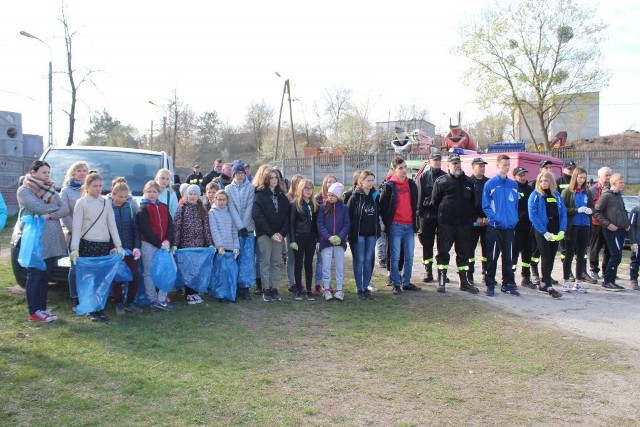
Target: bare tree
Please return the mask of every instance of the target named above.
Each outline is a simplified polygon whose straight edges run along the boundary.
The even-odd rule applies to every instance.
[[[325,112],[329,115],[330,126],[335,134],[339,134],[339,127],[341,120],[346,113],[350,112],[352,105],[352,91],[349,89],[341,89],[326,90],[326,94],[324,98],[325,104]]]
[[[272,130],[274,123],[274,108],[268,105],[262,100],[260,103],[252,102],[249,107],[245,117],[245,126],[248,131],[251,132],[255,141],[257,151],[261,152],[262,151],[265,139],[270,130]]]
[[[90,69],[83,71],[82,76],[78,79],[76,79],[75,72],[72,61],[72,48],[73,38],[76,36],[77,32],[71,32],[69,28],[69,24],[66,12],[66,7],[63,1],[61,9],[62,17],[60,20],[62,22],[64,30],[67,61],[67,74],[69,79],[71,99],[68,113],[69,123],[69,131],[66,145],[68,146],[72,145],[74,141],[75,123],[75,115],[77,99],[77,93],[80,87],[86,82],[94,86],[94,84],[90,77],[95,71]]]
[[[467,69],[466,80],[475,87],[479,102],[483,105],[500,103],[513,106],[518,112],[534,142],[539,137],[547,149],[549,148],[549,130],[551,122],[568,106],[574,104],[579,94],[598,91],[608,84],[609,73],[601,67],[601,53],[599,48],[606,26],[596,18],[596,9],[576,0],[524,1],[510,0],[507,4],[501,3],[488,7],[478,21],[462,28],[462,42],[454,51],[459,55],[468,58],[473,64]],[[541,133],[535,136],[534,123],[528,122],[529,113],[534,116]]]

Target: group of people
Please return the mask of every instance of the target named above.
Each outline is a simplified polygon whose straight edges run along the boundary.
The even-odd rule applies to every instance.
[[[426,273],[425,282],[433,281],[434,241],[437,236],[437,253],[436,257],[438,292],[445,292],[450,249],[454,246],[461,290],[478,293],[473,277],[476,247],[480,239],[483,276],[488,297],[495,295],[497,262],[501,254],[501,292],[519,296],[514,276],[519,256],[522,276],[521,285],[547,293],[556,300],[563,295],[552,286],[560,283],[551,277],[556,252],[560,249],[563,266],[563,292],[587,292],[586,283],[596,284],[602,278],[602,287],[612,292],[626,289],[616,282],[625,236],[630,231],[632,253],[631,262],[631,287],[638,291],[638,275],[637,246],[639,237],[638,208],[627,214],[622,197],[624,178],[620,173],[612,174],[610,168],[604,167],[598,171],[598,182],[589,188],[587,181],[587,172],[571,160],[563,161],[563,175],[557,179],[551,172],[552,161],[541,160],[536,178],[529,183],[526,168],[515,167],[510,178],[511,163],[508,154],[497,155],[497,173],[492,179],[485,176],[485,161],[478,157],[472,161],[472,175],[467,177],[462,170],[459,156],[454,154],[448,157],[448,172],[441,170],[441,153],[432,153],[428,167],[417,179],[419,198],[417,210],[420,220],[420,236]],[[604,255],[601,270],[598,259],[604,246]],[[571,270],[574,257],[576,274]],[[587,271],[587,252],[590,269]]]
[[[550,162],[541,161],[539,174],[529,184],[525,168],[516,167],[509,178],[510,158],[505,153],[497,157],[497,175],[489,179],[484,174],[486,162],[480,157],[472,160],[473,175],[465,175],[458,154],[448,156],[448,171],[441,170],[442,154],[431,153],[428,167],[415,180],[408,176],[407,165],[402,157],[393,158],[389,172],[378,187],[372,171],[356,171],[350,191],[332,175],[325,175],[320,192],[315,195],[313,181],[294,174],[288,182],[277,168],[262,164],[252,178],[248,165],[240,159],[228,164],[216,158],[211,172],[203,176],[198,165],[176,194],[171,185],[171,171],[159,169],[154,180],[145,184],[140,205],[133,199],[125,178],[114,178],[108,197],[103,197],[103,178],[85,162],[75,162],[67,171],[60,195],[55,190],[48,163],[35,160],[17,193],[21,215],[39,215],[47,220],[41,240],[46,269],[28,268],[26,290],[30,321],[49,322],[58,319],[47,307],[47,289],[51,268],[59,257],[70,256],[69,291],[73,308],[79,304],[75,267],[77,257],[97,257],[120,252],[133,275],[130,283],[113,283],[116,314],[143,310],[135,301],[141,275],[144,292],[154,310],[174,310],[168,296],[154,281],[149,268],[157,251],[213,247],[218,255],[232,254],[241,266],[253,265],[251,279],[237,284],[238,299],[251,300],[250,288],[266,302],[280,301],[280,269],[286,258],[288,287],[295,300],[344,300],[344,255],[348,245],[353,256],[353,268],[358,300],[373,300],[371,292],[377,288],[371,283],[376,248],[384,247],[377,257],[384,260],[394,295],[422,289],[411,282],[416,232],[423,247],[424,283],[434,281],[433,264],[437,270],[437,292],[445,292],[451,251],[454,247],[461,290],[479,294],[474,278],[475,254],[478,240],[482,249],[482,274],[488,296],[494,296],[498,258],[502,255],[502,292],[519,296],[514,276],[518,257],[522,257],[522,286],[534,287],[558,299],[551,273],[558,246],[563,253],[564,291],[586,292],[585,282],[598,283],[598,252],[605,247],[603,262],[604,289],[615,291],[625,289],[615,282],[626,230],[631,232],[633,254],[631,268],[632,287],[637,290],[639,233],[636,208],[628,218],[621,197],[625,179],[606,168],[600,169],[598,182],[588,189],[586,171],[571,161],[564,163],[563,176],[557,179],[549,172]],[[187,304],[199,304],[203,301],[197,290],[186,287],[184,293]],[[101,310],[89,313],[90,320],[103,321],[109,317]],[[570,265],[576,257],[575,283]],[[589,250],[590,274],[586,270],[586,252]],[[255,250],[240,250],[250,244]]]

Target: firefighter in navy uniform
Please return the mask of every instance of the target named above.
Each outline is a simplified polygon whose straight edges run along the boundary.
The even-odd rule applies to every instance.
[[[522,167],[516,167],[513,171],[514,179],[518,185],[519,200],[518,203],[518,222],[515,228],[515,235],[512,254],[513,269],[515,274],[517,267],[518,256],[521,255],[521,286],[536,290],[536,286],[531,280],[531,273],[530,266],[533,248],[530,242],[533,236],[532,225],[528,213],[528,200],[530,195],[534,189],[527,180],[527,170]]]
[[[437,209],[430,204],[433,187],[436,179],[446,174],[441,168],[441,162],[442,156],[440,152],[434,152],[430,154],[429,163],[429,169],[423,171],[417,179],[418,195],[418,203],[417,210],[419,217],[419,239],[422,246],[423,256],[422,260],[426,273],[423,282],[428,283],[433,282],[433,273],[432,268],[434,260],[434,245],[438,222]]]
[[[476,209],[479,215],[474,224],[470,244],[471,256],[469,260],[469,268],[466,274],[470,283],[475,284],[473,276],[475,268],[475,256],[478,240],[480,240],[481,250],[482,277],[484,283],[484,274],[486,267],[487,255],[486,248],[487,217],[482,208],[482,194],[485,183],[490,179],[485,176],[485,166],[487,163],[483,159],[478,157],[473,159],[472,164],[472,170],[473,174],[470,178],[474,186]]]
[[[449,253],[451,248],[455,243],[456,261],[460,282],[460,290],[466,291],[476,294],[480,291],[473,284],[468,281],[467,272],[471,250],[469,241],[473,228],[473,223],[479,215],[476,209],[474,189],[470,178],[466,176],[462,170],[460,156],[456,154],[451,154],[448,160],[448,166],[449,172],[437,179],[433,188],[431,203],[438,213],[437,240],[437,251],[438,283],[437,292],[445,293],[446,278],[450,257]]]

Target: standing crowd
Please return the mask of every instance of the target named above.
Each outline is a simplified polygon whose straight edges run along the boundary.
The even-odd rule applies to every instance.
[[[374,259],[387,269],[388,283],[394,295],[422,290],[411,281],[416,232],[423,249],[424,283],[437,282],[437,292],[446,293],[452,248],[461,291],[477,294],[475,267],[478,241],[481,249],[482,280],[487,297],[496,295],[498,259],[501,263],[500,292],[518,297],[515,275],[520,257],[521,286],[537,289],[556,299],[562,297],[551,274],[558,250],[563,264],[562,292],[587,292],[587,284],[598,284],[608,291],[624,291],[616,276],[627,231],[631,240],[631,289],[638,290],[638,244],[640,240],[639,207],[627,214],[622,198],[624,177],[603,166],[598,172],[598,182],[588,187],[586,170],[567,160],[558,179],[550,172],[551,162],[543,160],[533,181],[529,182],[526,168],[512,168],[508,154],[497,156],[497,175],[486,178],[483,158],[472,159],[472,176],[466,176],[457,153],[448,156],[448,171],[441,170],[442,155],[434,151],[422,173],[412,180],[403,157],[396,157],[379,187],[372,171],[356,171],[350,191],[332,175],[326,175],[317,195],[312,181],[296,174],[286,181],[279,169],[262,164],[252,176],[250,166],[240,159],[228,164],[217,158],[210,172],[202,175],[198,164],[176,195],[171,185],[171,171],[159,169],[154,180],[145,183],[141,203],[136,202],[124,177],[113,179],[108,196],[103,196],[104,179],[85,162],[75,162],[68,170],[59,195],[50,178],[50,164],[35,160],[17,193],[21,218],[27,214],[45,219],[41,240],[45,269],[28,267],[26,289],[30,321],[49,322],[58,318],[47,306],[47,291],[51,270],[60,257],[70,256],[69,293],[73,310],[83,302],[79,300],[76,260],[119,253],[132,274],[130,281],[112,283],[116,315],[142,311],[141,294],[153,310],[174,310],[170,297],[150,271],[158,251],[174,252],[185,248],[214,248],[216,260],[226,257],[238,265],[228,286],[233,287],[232,299],[251,300],[250,288],[266,302],[279,301],[282,260],[286,259],[288,290],[295,300],[344,300],[345,251],[350,248],[358,300],[372,300]],[[184,297],[188,305],[203,303],[199,290],[184,285]],[[103,309],[88,313],[92,321],[109,320]],[[603,248],[602,265],[598,260]]]

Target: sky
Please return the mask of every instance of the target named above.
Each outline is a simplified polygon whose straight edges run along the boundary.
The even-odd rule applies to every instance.
[[[90,82],[79,86],[75,141],[84,139],[91,115],[104,109],[113,117],[148,134],[152,119],[158,133],[164,112],[150,104],[168,105],[175,89],[180,102],[198,114],[216,110],[222,119],[239,126],[251,102],[265,102],[278,110],[284,81],[275,75],[276,71],[291,82],[294,122],[305,116],[311,120],[314,102],[319,102],[327,90],[350,89],[360,103],[368,99],[374,107],[371,117],[375,121],[395,120],[394,113],[400,106],[414,105],[429,110],[429,120],[442,130],[461,111],[463,124],[480,120],[472,89],[464,86],[460,78],[466,62],[449,52],[459,41],[458,26],[466,24],[488,4],[488,0],[450,0],[446,2],[417,2],[408,0],[360,2],[329,0],[322,2],[278,0],[263,2],[238,0],[233,2],[119,0],[99,1],[66,0],[67,19],[74,36],[73,61],[77,79],[87,70],[93,70]],[[49,49],[38,41],[19,35],[20,31],[31,33],[50,45],[53,68],[53,112],[54,144],[65,144],[68,131],[69,82],[65,73],[66,59],[60,0],[15,0],[0,7],[4,18],[0,31],[0,110],[22,113],[23,133],[42,135],[47,142]],[[612,77],[609,86],[600,93],[600,135],[610,135],[632,128],[640,130],[640,36],[632,23],[640,21],[640,3],[633,0],[621,0],[599,5],[599,16],[609,25],[608,39],[601,47]]]

